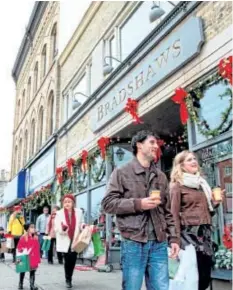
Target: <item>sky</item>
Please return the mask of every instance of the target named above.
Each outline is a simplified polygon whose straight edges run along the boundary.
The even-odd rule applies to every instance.
[[[18,50],[25,32],[25,29],[29,20],[30,14],[33,8],[34,1],[20,0],[22,1],[5,1],[4,2],[0,11],[0,33],[1,37],[0,56],[0,83],[1,87],[0,108],[0,134],[1,138],[0,145],[0,169],[10,170],[11,162],[12,140],[14,113],[15,99],[15,85],[11,75],[11,73]]]

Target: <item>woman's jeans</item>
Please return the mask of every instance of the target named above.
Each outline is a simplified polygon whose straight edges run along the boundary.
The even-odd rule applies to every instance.
[[[167,242],[148,241],[147,243],[142,243],[129,240],[124,240],[121,244],[121,261],[123,274],[122,289],[125,290],[141,290],[142,285],[144,276],[145,276],[146,286],[147,290],[168,290],[169,288],[168,260]]]

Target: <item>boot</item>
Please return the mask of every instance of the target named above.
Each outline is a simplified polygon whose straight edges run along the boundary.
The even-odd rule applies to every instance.
[[[72,282],[70,280],[66,280],[66,288],[68,289],[72,288]]]
[[[38,289],[35,285],[35,271],[31,271],[30,274],[30,290],[38,290]]]
[[[20,273],[20,279],[18,289],[23,289],[23,283],[25,275],[25,273]]]

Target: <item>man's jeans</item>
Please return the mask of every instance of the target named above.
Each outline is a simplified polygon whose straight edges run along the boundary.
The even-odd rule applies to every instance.
[[[39,239],[40,247],[41,259],[43,256],[43,252],[42,250],[43,240],[44,242],[43,237],[46,235],[43,233],[41,234],[40,232]],[[45,252],[45,255],[47,259],[48,253],[49,252]]]
[[[168,258],[168,254],[167,249],[168,245],[167,242],[163,242],[149,241],[146,243],[142,243],[129,240],[124,240],[121,244],[121,259],[123,275],[122,290],[141,290],[142,285],[144,276],[145,276],[146,286],[147,290],[169,290]]]

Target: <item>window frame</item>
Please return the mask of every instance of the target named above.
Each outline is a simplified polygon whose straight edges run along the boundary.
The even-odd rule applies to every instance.
[[[41,65],[42,77],[43,79],[46,75],[47,71],[47,44],[44,44],[42,51],[42,55],[41,53],[42,58]]]

